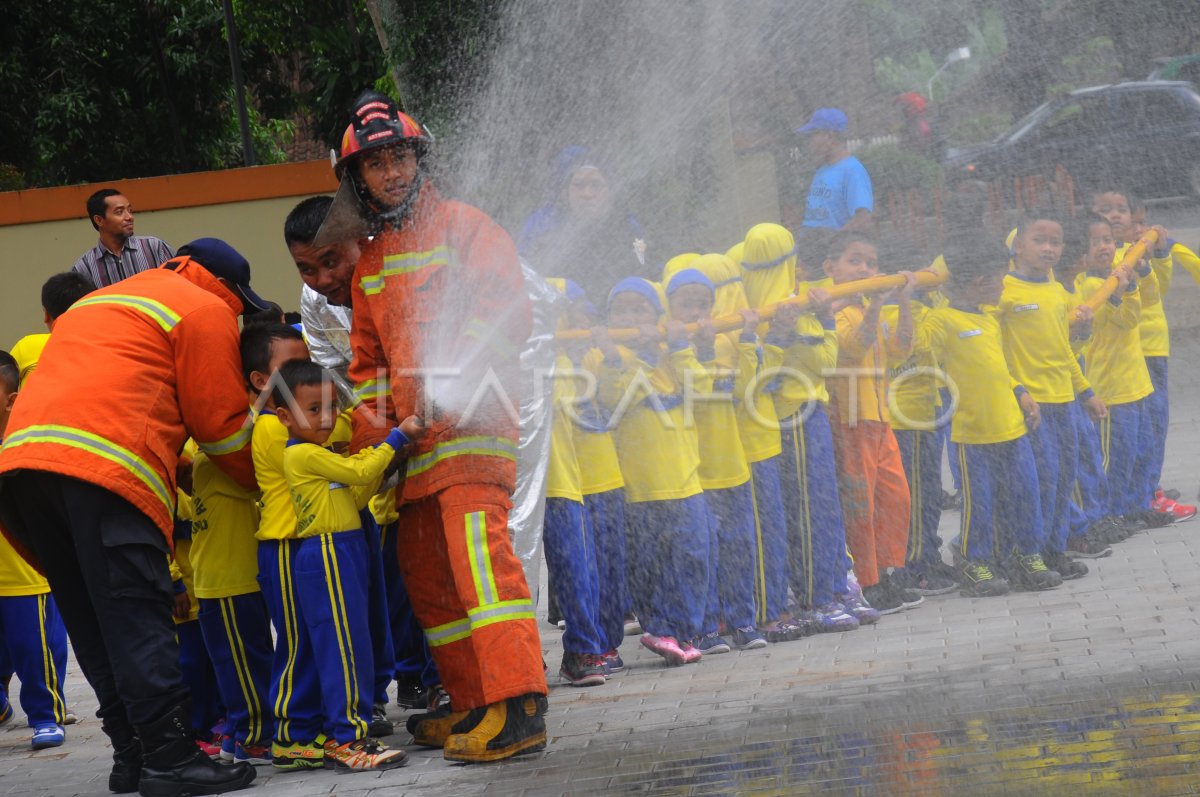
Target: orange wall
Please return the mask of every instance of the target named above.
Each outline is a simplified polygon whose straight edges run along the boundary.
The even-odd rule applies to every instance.
[[[140,212],[233,203],[254,200],[305,195],[335,191],[338,183],[327,160],[312,161],[125,180],[117,180],[100,183],[0,193],[0,226],[35,223],[86,217],[86,200],[94,191],[110,186],[122,191],[130,198],[136,210]]]

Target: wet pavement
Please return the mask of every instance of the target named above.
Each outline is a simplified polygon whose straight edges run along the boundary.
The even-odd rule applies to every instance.
[[[424,793],[454,795],[650,794],[1015,795],[1168,795],[1200,793],[1200,629],[1194,609],[1200,602],[1200,521],[1135,535],[1103,560],[1088,561],[1092,574],[1052,591],[982,599],[942,596],[856,632],[813,637],[760,650],[708,657],[697,665],[670,669],[629,637],[622,650],[629,668],[601,687],[578,689],[558,684],[559,633],[541,622],[551,682],[548,751],[501,764],[478,766],[449,765],[435,752],[411,748],[410,766],[381,774],[278,774],[261,767],[253,792],[290,796]],[[68,700],[80,718],[62,748],[30,753],[27,729],[12,723],[0,730],[0,793],[42,795],[105,794],[110,752],[93,715],[94,701],[73,662],[68,681]],[[1194,497],[1200,467],[1200,290],[1181,274],[1167,304],[1173,327],[1171,434],[1164,483]],[[958,513],[945,513],[941,535],[947,540],[957,531]],[[388,741],[401,746],[410,740],[402,730]]]

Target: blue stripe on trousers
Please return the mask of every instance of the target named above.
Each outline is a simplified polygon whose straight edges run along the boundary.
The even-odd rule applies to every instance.
[[[911,517],[906,567],[921,575],[928,567],[942,562],[938,533],[942,509],[941,464],[941,438],[938,431],[901,430],[895,428],[894,433],[910,489]]]
[[[581,654],[600,654],[608,649],[599,629],[599,589],[595,547],[582,502],[564,498],[546,498],[545,515],[543,525],[543,543],[548,570],[553,574],[559,610],[565,622],[562,644],[565,652]]]
[[[599,624],[606,651],[618,649],[624,638],[624,619],[633,607],[628,583],[626,531],[624,490],[620,488],[584,496],[584,506],[595,546],[599,594]]]
[[[656,636],[669,636],[686,642],[699,635],[703,624],[708,578],[709,550],[709,524],[703,494],[681,499],[627,503],[626,510],[630,549],[637,552],[632,561],[630,585],[635,608],[644,631]]]
[[[395,671],[395,654],[392,636],[383,558],[381,531],[369,509],[362,509],[360,513],[367,558],[366,566],[368,577],[368,624],[371,636],[374,677],[372,703],[382,705],[388,702],[387,689],[393,679]]]
[[[961,553],[967,560],[987,562],[1015,551],[1024,554],[1042,553],[1045,541],[1039,496],[1038,475],[1032,446],[1027,435],[1011,441],[991,444],[958,444],[963,482],[964,501],[961,518]]]
[[[824,404],[818,402],[807,405],[796,415],[784,422],[781,434],[783,453],[779,461],[784,511],[788,527],[788,568],[792,590],[801,604],[809,608],[826,604],[848,591],[845,528],[837,482],[837,474],[831,427]]]
[[[753,626],[755,622],[754,579],[754,516],[753,489],[748,481],[735,487],[705,491],[704,495],[710,522],[709,548],[710,552],[708,593],[703,630],[706,634],[717,633],[722,622],[730,629]]]
[[[398,523],[392,522],[382,529],[382,560],[395,665],[394,672],[396,678],[417,679],[426,687],[438,684],[441,680],[430,653],[426,637],[413,611],[411,601],[399,567],[396,544],[399,531]]]
[[[272,663],[269,701],[275,720],[275,739],[284,744],[312,742],[324,729],[321,690],[308,629],[305,623],[293,575],[298,540],[260,541],[258,552],[259,566],[258,581],[276,632],[276,642]]]
[[[66,708],[63,690],[67,664],[67,637],[63,623],[51,595],[41,595],[0,597],[0,656],[21,681],[19,701],[31,727],[63,724]]]
[[[369,559],[365,534],[354,530],[299,539],[293,571],[303,620],[308,629],[313,655],[312,666],[316,669],[322,693],[328,732],[340,745],[366,737],[370,721],[374,679],[373,664],[374,653],[369,622]]]
[[[1061,554],[1065,549],[1070,523],[1070,499],[1074,491],[1078,459],[1076,427],[1071,408],[1075,403],[1040,403],[1041,422],[1037,429],[1028,435],[1033,448],[1036,465],[1043,524],[1046,536],[1046,550]]]
[[[199,599],[199,620],[205,645],[212,663],[221,700],[225,708],[226,733],[246,745],[270,744],[274,733],[274,717],[269,699],[273,650],[267,605],[260,591],[225,598]]]

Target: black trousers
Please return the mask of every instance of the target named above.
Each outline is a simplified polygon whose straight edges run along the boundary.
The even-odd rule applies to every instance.
[[[166,539],[150,518],[118,495],[93,484],[49,472],[26,470],[5,475],[0,483],[0,518],[11,533],[36,556],[63,618],[78,661],[99,702],[98,716],[110,727],[139,726],[158,720],[189,696],[180,674],[178,645],[172,618],[173,596]]]

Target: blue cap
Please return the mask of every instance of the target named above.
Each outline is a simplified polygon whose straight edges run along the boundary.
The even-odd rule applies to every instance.
[[[630,277],[620,280],[610,293],[608,303],[611,308],[612,301],[618,294],[630,292],[635,293],[645,298],[660,315],[664,312],[658,292],[650,282],[642,278]]]
[[[681,288],[687,285],[699,285],[707,288],[710,292],[715,293],[715,289],[712,282],[707,276],[697,269],[688,268],[677,272],[670,280],[666,291],[668,296],[672,295]]]
[[[848,118],[842,110],[835,108],[819,108],[812,115],[809,121],[796,132],[805,134],[821,130],[827,130],[839,133],[845,133],[848,128]]]

